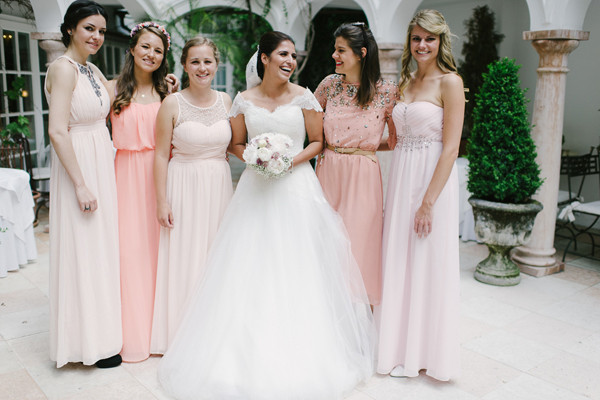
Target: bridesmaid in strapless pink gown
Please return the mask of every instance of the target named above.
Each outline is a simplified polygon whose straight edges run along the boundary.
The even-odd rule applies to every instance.
[[[460,352],[458,331],[459,307],[458,177],[455,162],[461,134],[464,111],[464,95],[462,82],[453,63],[439,61],[443,41],[448,41],[449,31],[441,14],[432,10],[419,11],[409,26],[410,34],[404,50],[412,57],[402,57],[403,61],[409,63],[413,57],[419,69],[411,75],[405,75],[400,85],[404,100],[395,106],[392,115],[398,133],[390,142],[395,146],[389,180],[385,211],[383,241],[383,292],[381,305],[375,308],[375,316],[379,326],[379,343],[378,372],[396,377],[415,377],[422,370],[435,379],[443,381],[458,377]]]

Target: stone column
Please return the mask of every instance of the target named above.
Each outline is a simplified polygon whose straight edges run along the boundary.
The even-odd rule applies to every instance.
[[[539,54],[539,63],[532,121],[532,135],[537,147],[537,161],[540,166],[544,183],[534,198],[542,203],[544,208],[538,215],[528,244],[515,250],[513,258],[519,265],[522,272],[539,277],[562,271],[565,265],[555,259],[554,236],[557,211],[557,203],[559,184],[566,80],[568,55],[577,48],[580,40],[588,40],[589,32],[574,30],[549,30],[545,31],[530,31],[522,33],[524,40],[531,40],[533,46]]]
[[[39,41],[39,44],[42,49],[46,51],[47,55],[47,65],[54,61],[67,50],[62,42],[62,34],[58,32],[31,32],[31,38]]]
[[[402,54],[403,49],[403,45],[398,43],[378,43],[381,74],[383,79],[398,82],[400,72],[398,68],[398,63]],[[389,170],[392,158],[392,151],[387,151],[383,152],[378,152],[377,155],[380,162],[380,166],[382,175],[384,198],[384,200],[387,189]],[[383,137],[387,137],[387,127],[385,132]]]

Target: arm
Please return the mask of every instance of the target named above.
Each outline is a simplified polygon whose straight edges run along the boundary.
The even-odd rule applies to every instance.
[[[444,108],[443,115],[444,120],[442,136],[443,149],[435,169],[431,180],[425,193],[422,203],[415,215],[414,229],[419,237],[425,237],[432,231],[432,208],[446,183],[458,154],[463,123],[465,103],[464,93],[462,80],[457,74],[448,74],[443,77],[441,84],[441,97]]]
[[[244,162],[243,153],[246,147],[247,135],[247,130],[245,124],[245,120],[244,115],[240,113],[237,116],[230,118],[230,122],[232,131],[232,138],[228,150],[232,154],[233,154],[238,158]]]
[[[386,111],[385,115],[386,121],[388,128],[388,136],[383,138],[382,139],[377,150],[380,151],[386,151],[393,150],[396,144],[396,129],[391,113],[393,108],[388,111],[390,112]]]
[[[309,143],[302,151],[293,158],[293,165],[298,165],[313,158],[323,150],[323,113],[313,110],[303,109],[306,130]]]
[[[156,140],[154,170],[154,179],[157,203],[157,217],[161,226],[172,229],[174,221],[173,215],[169,204],[166,197],[167,176],[168,166],[171,150],[173,130],[178,109],[177,99],[170,95],[164,100],[159,109],[156,119]]]
[[[49,106],[49,118],[48,131],[51,142],[58,157],[73,183],[80,210],[92,212],[96,210],[98,205],[96,196],[92,194],[85,184],[84,178],[75,154],[68,128],[73,91],[77,81],[77,73],[72,65],[67,60],[60,60],[52,65],[48,71],[47,89],[51,94],[51,100]]]

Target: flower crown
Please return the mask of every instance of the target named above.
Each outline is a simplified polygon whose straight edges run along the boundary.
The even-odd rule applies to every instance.
[[[171,39],[169,34],[163,26],[151,21],[147,21],[138,24],[131,30],[130,37],[133,37],[141,30],[148,27],[153,27],[159,30],[166,36],[167,40],[167,51],[169,50],[171,42]]]

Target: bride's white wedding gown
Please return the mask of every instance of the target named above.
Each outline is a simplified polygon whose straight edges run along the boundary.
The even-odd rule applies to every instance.
[[[159,380],[168,393],[179,399],[335,400],[350,393],[355,385],[371,376],[374,369],[374,328],[366,294],[358,267],[351,253],[349,240],[341,219],[327,203],[315,174],[308,162],[294,167],[293,172],[279,179],[267,180],[250,169],[245,170],[223,219],[209,255],[206,274],[189,303],[182,323],[159,366]],[[236,96],[230,115],[244,114],[249,138],[267,132],[287,134],[292,138],[294,155],[302,150],[305,137],[303,109],[322,109],[308,88],[304,94],[271,112]]]

